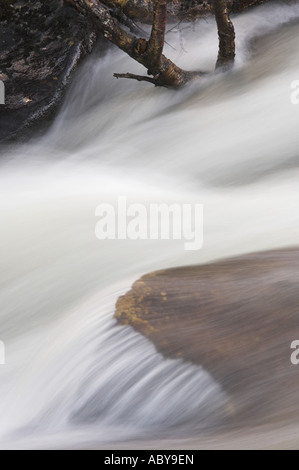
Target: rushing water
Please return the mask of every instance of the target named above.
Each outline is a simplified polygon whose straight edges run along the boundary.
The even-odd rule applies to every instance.
[[[6,366],[0,366],[0,448],[53,448],[155,446],[165,439],[168,447],[199,447],[204,432],[219,424],[227,399],[221,387],[201,368],[176,360],[165,360],[148,341],[129,328],[116,326],[113,316],[115,301],[141,274],[164,267],[204,262],[237,254],[298,244],[299,230],[298,106],[290,104],[291,83],[298,78],[298,5],[284,6],[277,4],[257,9],[234,19],[238,40],[238,59],[234,72],[210,77],[179,92],[154,88],[150,85],[112,79],[113,72],[140,72],[139,66],[115,49],[100,59],[95,54],[82,66],[59,114],[45,136],[20,147],[3,150],[0,180],[1,193],[0,338],[6,345]],[[181,241],[98,241],[95,236],[95,207],[102,202],[116,203],[118,195],[126,195],[131,202],[175,202],[204,203],[204,248],[196,252],[185,252]],[[214,22],[210,20],[167,35],[167,54],[183,67],[212,70],[217,53],[217,35]],[[283,439],[264,429],[236,437],[228,435],[221,441],[223,446],[244,446],[268,441],[278,445]],[[293,429],[288,434],[299,433]]]

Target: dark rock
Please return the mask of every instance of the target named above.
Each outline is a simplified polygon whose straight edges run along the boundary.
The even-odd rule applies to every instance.
[[[33,0],[1,0],[0,13],[0,79],[5,83],[6,100],[4,105],[0,105],[0,142],[12,138],[31,124],[50,113],[58,103],[73,72],[82,58],[92,50],[97,38],[96,27],[86,18],[77,13],[75,9],[65,6],[62,0],[37,1]]]
[[[204,266],[193,266],[167,270],[146,275],[136,282],[129,293],[118,299],[115,315],[120,324],[129,324],[152,341],[158,350],[167,357],[184,359],[205,367],[223,387],[232,398],[234,417],[253,419],[255,423],[288,417],[298,419],[297,394],[299,382],[299,367],[291,364],[291,343],[299,338],[299,250],[295,249],[244,256]]]

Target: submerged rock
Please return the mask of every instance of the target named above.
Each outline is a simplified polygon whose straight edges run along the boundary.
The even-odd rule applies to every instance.
[[[299,367],[291,364],[291,343],[295,340],[299,340],[299,249],[249,255],[223,261],[204,266],[194,266],[165,270],[146,275],[136,282],[127,294],[118,299],[115,316],[120,324],[130,325],[151,340],[159,351],[169,358],[180,358],[205,367],[223,387],[234,400],[232,409],[244,416],[262,420],[266,416],[279,419],[283,416],[298,416],[297,405],[297,388],[299,384]]]
[[[65,6],[63,0],[38,1],[34,0],[1,0],[0,13],[0,79],[5,83],[5,105],[0,105],[0,142],[13,137],[28,126],[51,112],[59,101],[72,73],[76,68],[80,60],[91,51],[97,38],[95,26],[85,17],[77,13],[75,9]]]

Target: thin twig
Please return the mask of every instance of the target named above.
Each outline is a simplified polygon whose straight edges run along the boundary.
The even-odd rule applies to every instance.
[[[153,78],[145,76],[137,75],[129,73],[120,74],[116,73],[114,75],[115,78],[120,79],[131,79],[139,81],[139,82],[144,81],[149,82],[155,85],[156,85],[156,80]]]

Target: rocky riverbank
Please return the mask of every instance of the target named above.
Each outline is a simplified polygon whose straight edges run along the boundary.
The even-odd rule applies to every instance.
[[[11,139],[18,135],[31,125],[52,112],[58,104],[73,73],[76,69],[82,58],[92,50],[98,37],[96,26],[91,21],[64,4],[63,0],[50,0],[46,2],[31,0],[1,0],[0,11],[0,80],[4,81],[6,97],[5,104],[0,106],[0,142]]]

